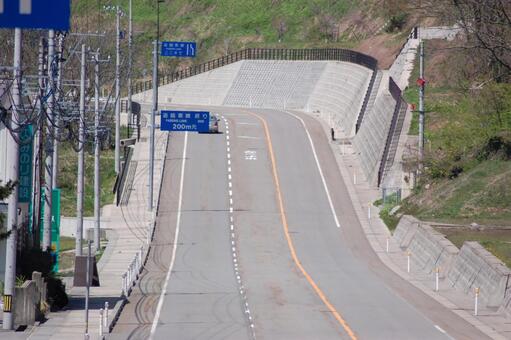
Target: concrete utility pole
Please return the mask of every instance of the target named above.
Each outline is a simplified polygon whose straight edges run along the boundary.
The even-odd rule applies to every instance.
[[[59,143],[58,138],[59,133],[60,115],[56,109],[54,112],[54,127],[53,150],[53,159],[52,182],[52,189],[58,188],[58,167],[59,163],[58,152]],[[63,34],[59,34],[58,39],[57,65],[57,84],[55,88],[56,91],[55,98],[58,101],[60,98],[60,92],[62,80],[62,62],[64,38]]]
[[[40,220],[41,186],[41,175],[42,149],[42,127],[38,127],[34,134],[33,170],[32,183],[33,190],[32,191],[32,219],[33,245],[39,247],[41,246],[40,241]],[[46,48],[46,40],[41,36],[39,44],[38,75],[39,95],[37,111],[40,117],[44,117],[44,108],[43,99],[46,90],[45,85],[45,70]]]
[[[154,166],[155,142],[155,116],[158,109],[158,47],[159,43],[158,40],[154,40],[153,57],[153,105],[151,113],[150,136],[150,141],[149,178],[148,207],[149,211],[153,211],[153,188]]]
[[[129,0],[129,22],[128,45],[128,77],[127,81],[128,93],[128,105],[127,109],[128,113],[128,132],[129,130],[129,124],[132,124],[133,117],[132,108],[132,42],[133,38],[132,29],[132,0]]]
[[[53,113],[54,109],[54,101],[55,97],[53,92],[55,89],[55,81],[53,71],[53,64],[55,57],[55,30],[49,30],[48,47],[48,81],[47,86],[49,93],[47,111],[46,143],[45,186],[45,205],[44,210],[45,214],[44,218],[43,239],[42,251],[49,251],[51,246],[52,209],[52,190],[53,176],[52,172],[53,168],[53,164],[54,140],[52,136],[54,133],[54,117]]]
[[[422,39],[420,41],[420,62],[419,88],[419,171],[421,172],[423,167],[424,153],[424,145],[425,139],[424,135],[425,125],[425,113],[424,100],[425,90],[424,67],[424,43]]]
[[[100,60],[100,49],[98,49],[94,55],[95,71],[95,84],[94,88],[95,100],[95,123],[94,146],[94,153],[95,157],[94,162],[94,218],[95,222],[94,235],[94,243],[96,252],[100,251],[100,220],[101,216],[100,207],[100,200],[101,196],[100,185],[101,181],[100,176],[100,153],[101,149],[100,136],[100,105],[99,101],[100,91],[100,75],[99,77],[100,68],[99,64],[102,62],[107,62],[110,60]]]
[[[115,82],[116,86],[115,91],[115,171],[118,175],[120,172],[120,19],[121,11],[119,5],[116,8],[116,57]]]
[[[81,66],[80,89],[80,97],[79,110],[80,114],[79,129],[78,148],[79,146],[78,159],[77,188],[77,217],[76,232],[75,255],[79,256],[83,255],[82,251],[83,229],[83,210],[84,188],[84,159],[85,137],[85,77],[86,49],[85,44],[82,44],[81,53]]]
[[[14,310],[16,267],[17,227],[17,211],[18,191],[16,187],[8,198],[7,231],[10,233],[7,239],[6,245],[4,295],[3,329],[9,330],[13,329],[14,323]],[[13,101],[11,132],[12,136],[8,136],[7,159],[10,161],[8,169],[8,179],[15,182],[18,180],[19,145],[17,144],[19,123],[19,112],[21,101],[21,41],[22,33],[20,28],[15,28],[14,60],[13,63],[14,68],[13,77],[12,97]]]

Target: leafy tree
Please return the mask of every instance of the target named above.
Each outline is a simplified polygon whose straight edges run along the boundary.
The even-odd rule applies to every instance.
[[[0,182],[0,201],[2,201],[8,198],[14,189],[16,185],[14,182],[10,181],[5,184],[6,185],[1,185],[1,180]],[[5,226],[4,224],[5,218],[4,214],[0,213],[0,239],[4,239],[8,237],[9,233],[5,230]]]

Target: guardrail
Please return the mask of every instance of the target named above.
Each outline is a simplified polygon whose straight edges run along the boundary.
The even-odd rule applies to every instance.
[[[368,55],[358,52],[346,49],[335,49],[331,48],[319,49],[280,49],[258,48],[248,48],[201,64],[192,66],[160,77],[158,82],[160,86],[184,79],[199,74],[213,70],[217,68],[243,60],[278,60],[301,61],[341,61],[354,63],[371,69],[376,71],[378,63],[376,59]],[[136,82],[133,93],[135,94],[152,89],[152,80]]]
[[[408,105],[402,97],[402,91],[391,76],[389,79],[389,91],[396,103],[391,122],[384,149],[383,155],[379,166],[378,175],[378,187],[380,186],[383,180],[385,169],[388,163],[393,163],[395,154],[391,157],[389,157],[393,138],[399,138],[400,133],[401,133],[402,125],[398,126],[398,120],[403,109],[403,105]],[[397,137],[396,134],[399,134]]]
[[[124,161],[120,172],[117,176],[115,184],[114,183],[113,193],[116,194],[116,206],[119,206],[124,191],[124,187],[128,171],[133,153],[133,147],[126,147],[124,153]]]

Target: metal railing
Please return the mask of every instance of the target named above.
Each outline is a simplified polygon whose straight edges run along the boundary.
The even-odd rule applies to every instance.
[[[126,147],[124,151],[124,161],[120,172],[117,176],[115,184],[114,183],[113,193],[116,194],[116,206],[119,206],[124,190],[125,183],[131,160],[134,151],[133,147]]]
[[[389,79],[389,91],[392,96],[396,102],[389,130],[386,141],[382,158],[380,162],[378,173],[378,187],[380,186],[383,180],[384,174],[385,169],[388,162],[392,162],[393,164],[394,159],[389,159],[390,148],[392,143],[393,138],[396,138],[395,134],[397,133],[401,134],[401,130],[397,123],[400,115],[404,105],[408,105],[402,97],[402,91],[391,76]]]
[[[122,276],[122,295],[126,297],[130,295],[131,291],[143,268],[143,263],[145,256],[143,247],[140,247],[140,249],[135,255],[132,261],[128,267],[126,272]]]
[[[241,50],[201,64],[192,66],[169,74],[163,75],[159,78],[159,86],[164,85],[206,72],[243,60],[277,60],[300,61],[341,61],[354,63],[376,71],[378,63],[376,59],[368,55],[358,52],[346,49],[336,49],[332,48],[316,49],[281,49],[259,48],[249,48]],[[152,89],[152,80],[136,82],[133,93],[135,94]]]

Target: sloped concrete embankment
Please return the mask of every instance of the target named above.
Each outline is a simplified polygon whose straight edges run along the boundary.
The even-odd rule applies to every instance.
[[[500,311],[511,314],[511,281],[511,271],[502,262],[476,242],[465,242],[460,250],[442,235],[430,226],[411,216],[403,216],[392,237],[401,248],[410,252],[412,265],[414,268],[418,268],[425,273],[432,273],[438,268],[451,287],[466,294],[473,294],[476,288],[480,288],[480,299],[482,304],[491,308],[500,307]]]

